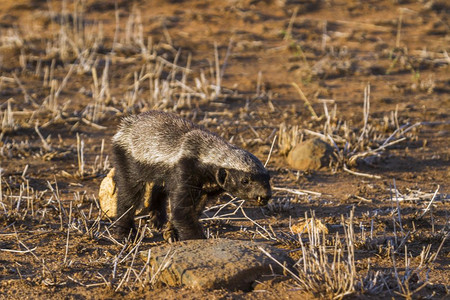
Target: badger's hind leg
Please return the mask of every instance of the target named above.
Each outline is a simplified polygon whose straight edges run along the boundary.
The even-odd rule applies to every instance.
[[[141,171],[137,163],[132,158],[128,157],[125,151],[120,146],[113,146],[113,156],[115,168],[115,180],[117,188],[117,210],[116,231],[122,239],[126,237],[131,233],[135,235],[136,231],[134,219],[136,210],[140,205],[143,200],[145,192],[145,182],[142,181],[140,177]]]
[[[166,210],[167,202],[167,193],[162,185],[153,185],[151,193],[151,197],[149,209],[149,215],[150,219],[149,221],[152,226],[157,229],[162,229],[164,225],[167,221],[167,214]]]

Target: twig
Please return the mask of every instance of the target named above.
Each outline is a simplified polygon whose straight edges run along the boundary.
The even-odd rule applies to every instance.
[[[305,104],[314,118],[318,118],[318,117],[311,104],[302,91],[298,85],[294,82],[290,83],[292,84],[299,94],[301,98],[305,103]]]
[[[220,76],[222,82],[223,75],[224,75],[228,60],[229,56],[231,52],[233,42],[233,38],[230,38],[229,43],[227,49],[227,51],[225,55],[224,61],[222,65],[222,67],[220,71]]]
[[[363,197],[357,195],[353,195],[354,197],[361,201],[366,202],[370,202],[371,204],[372,200],[367,199]]]
[[[221,91],[221,80],[222,78],[220,73],[219,58],[218,47],[216,42],[215,41],[214,46],[215,61],[216,75],[216,85],[215,90],[216,96],[220,95]]]
[[[397,140],[391,142],[387,144],[383,144],[383,145],[373,150],[366,151],[361,153],[358,153],[350,157],[349,162],[350,163],[352,163],[358,158],[367,156],[371,154],[375,154],[379,151],[384,149],[385,148],[401,142],[407,139],[404,137]]]
[[[68,252],[69,248],[69,244],[70,230],[72,214],[72,201],[70,201],[69,216],[69,218],[67,230],[67,235],[66,244],[64,260],[64,265],[67,261]]]
[[[238,198],[234,197],[233,199],[224,204],[211,207],[203,211],[203,212],[207,217],[207,218],[201,218],[200,221],[215,220],[245,220],[245,218],[238,217],[234,218],[229,218],[229,216],[234,216],[241,208],[245,201],[241,199],[237,200]],[[239,202],[239,203],[235,209],[231,212],[220,215],[219,214],[224,208],[230,205],[235,205],[234,201],[235,202]],[[205,212],[218,208],[219,208],[214,214],[212,217],[208,217],[209,216]]]
[[[0,248],[0,251],[16,253],[20,253],[22,254],[32,252],[38,248],[36,247],[35,247],[31,249],[27,248],[27,250],[18,250],[6,249]]]
[[[264,165],[264,167],[266,167],[271,157],[272,152],[274,147],[275,142],[277,138],[277,136],[276,134],[271,145],[271,147],[266,161]]]
[[[306,134],[313,135],[311,136],[316,136],[324,140],[327,140],[327,137],[323,134],[312,131],[308,129],[302,129],[301,131]]]
[[[323,194],[319,192],[309,191],[310,190],[297,189],[293,189],[278,187],[273,187],[272,189],[274,190],[283,191],[294,194],[299,195],[303,195],[310,194],[318,196],[320,196]]]
[[[109,233],[109,228],[111,228],[113,226],[124,216],[133,208],[133,206],[131,207],[125,212],[120,216],[112,223],[107,227],[106,228],[101,234],[100,232],[100,235],[104,235],[104,233],[108,231]]]
[[[389,142],[397,133],[398,132],[404,128],[405,127],[409,125],[409,123],[408,123],[406,124],[405,124],[398,128],[383,142],[382,146],[383,146]],[[410,127],[414,127],[419,125],[421,123],[417,123]],[[406,130],[410,130],[409,128]]]
[[[294,279],[303,284],[306,285],[306,283],[294,273],[290,270],[284,265],[282,264],[277,260],[270,254],[264,249],[262,247],[258,246],[258,249],[261,251],[270,258],[277,264],[281,267],[293,277]]]
[[[262,236],[268,240],[278,240],[278,238],[270,233],[267,229],[259,224],[255,221],[249,217],[247,215],[242,207],[241,206],[241,211],[244,217],[252,223],[257,227],[264,231],[267,235],[269,237],[265,237],[265,236],[261,234],[261,236]]]
[[[141,278],[144,271],[150,263],[151,253],[151,249],[148,250],[148,251],[146,263],[145,263],[140,272],[136,277],[136,279]]]
[[[86,124],[91,126],[97,129],[103,130],[107,129],[107,127],[100,125],[97,124],[93,122],[86,119],[87,118],[82,118],[81,121]]]
[[[435,254],[434,253],[434,257],[432,262],[434,263],[434,262],[437,258],[437,257],[443,246],[446,240],[450,234],[448,231],[447,233],[442,240]]]
[[[395,192],[397,207],[398,219],[401,231],[403,234],[403,228],[401,220],[401,211],[399,202],[398,197],[398,191],[396,187],[396,182],[394,177],[393,181]]]
[[[381,179],[381,176],[375,175],[364,173],[353,171],[349,170],[345,164],[344,163],[343,170],[351,174],[358,176],[370,178],[377,179]]]
[[[57,98],[58,98],[63,89],[66,85],[68,81],[68,80],[72,74],[75,66],[77,63],[77,61],[76,60],[73,64],[72,63],[68,72],[62,81],[60,85],[54,95],[55,102]]]
[[[39,108],[39,106],[35,101],[28,93],[20,80],[14,72],[13,74],[14,80],[15,80],[23,94],[25,99],[25,103],[31,102],[35,108]]]
[[[288,40],[292,38],[292,35],[291,35],[293,24],[298,12],[299,8],[297,5],[294,9],[293,13],[291,17],[287,28],[286,31],[284,38],[284,40]]]
[[[52,151],[52,148],[47,142],[40,132],[38,127],[38,123],[36,121],[35,130],[41,140],[43,144],[44,149],[49,152]]]
[[[84,287],[85,287],[87,286],[83,283],[70,276],[67,276],[69,279],[78,284]],[[104,284],[103,282],[102,285]]]
[[[433,203],[440,188],[440,186],[439,184],[431,200],[424,211],[418,218],[419,219],[421,219],[428,211]]]
[[[358,140],[359,144],[363,140],[367,129],[368,121],[370,110],[370,84],[366,86],[364,90],[364,105],[363,109],[364,121],[363,131],[362,129],[361,134]]]

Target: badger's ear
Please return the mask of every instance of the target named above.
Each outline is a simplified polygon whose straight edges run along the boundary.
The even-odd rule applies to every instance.
[[[227,170],[223,168],[219,168],[216,173],[216,180],[219,185],[223,188],[225,183],[227,179],[228,174]]]

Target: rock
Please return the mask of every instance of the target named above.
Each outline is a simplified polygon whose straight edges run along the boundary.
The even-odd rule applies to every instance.
[[[329,164],[333,154],[333,148],[329,144],[318,138],[314,138],[301,143],[296,145],[289,153],[287,160],[288,164],[292,167],[299,170],[317,170],[323,167],[327,167]]]
[[[115,170],[113,168],[102,181],[100,185],[99,192],[99,200],[100,206],[103,212],[109,217],[115,217],[117,211],[116,200],[117,200],[115,184],[113,178]]]
[[[218,289],[223,288],[231,290],[250,290],[253,282],[263,275],[272,275],[271,267],[281,275],[283,269],[257,247],[261,247],[269,253],[280,262],[292,266],[293,262],[291,258],[281,250],[257,242],[222,239],[207,239],[205,240],[190,240],[154,247],[149,250],[141,252],[141,257],[146,261],[150,250],[150,264],[153,270],[157,270],[163,266],[159,275],[159,281],[169,286],[177,286],[182,285],[196,289]]]
[[[328,234],[329,232],[327,227],[321,220],[317,219],[314,219],[310,218],[312,219],[303,220],[297,223],[292,225],[291,228],[292,232],[296,234],[304,234],[309,232],[308,228],[311,229],[313,225],[314,226],[316,231],[320,233]],[[314,225],[313,223],[314,220]]]
[[[108,217],[112,218],[116,217],[117,211],[117,194],[116,185],[114,179],[115,170],[113,167],[102,181],[99,190],[99,198],[100,206],[102,210]],[[152,186],[149,182],[146,186],[145,196],[144,194],[145,199],[142,206],[137,209],[136,215],[143,215],[148,213],[149,204]]]

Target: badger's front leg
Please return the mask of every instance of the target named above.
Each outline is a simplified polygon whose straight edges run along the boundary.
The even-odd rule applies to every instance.
[[[198,223],[198,220],[202,213],[205,207],[205,206],[210,200],[215,199],[223,192],[221,191],[217,191],[213,192],[207,193],[202,192],[201,196],[198,199],[195,205],[195,210],[193,220],[196,220]],[[178,236],[177,231],[171,222],[168,222],[163,232],[163,236],[166,241],[171,242],[181,239]],[[202,228],[200,224],[199,223],[200,228]],[[206,238],[204,237],[199,237],[202,238]],[[202,232],[203,234],[203,229]]]
[[[196,175],[196,162],[189,160],[182,160],[174,173],[174,174],[169,192],[169,225],[166,239],[184,240],[195,239],[204,239],[205,237],[204,233],[199,221],[198,207],[200,203],[204,203],[202,195],[202,186],[197,173]],[[172,237],[167,236],[172,234]]]
[[[150,223],[154,228],[158,229],[162,229],[167,222],[167,214],[166,210],[167,202],[167,193],[165,190],[164,186],[155,184],[152,188],[151,195],[151,199],[149,209]]]
[[[205,237],[203,230],[198,220],[197,203],[202,200],[200,190],[183,185],[177,188],[174,192],[170,193],[169,199],[170,211],[170,225],[168,229],[172,231],[170,234],[174,235],[172,238],[168,237],[168,239],[182,240],[197,239],[204,239]]]

